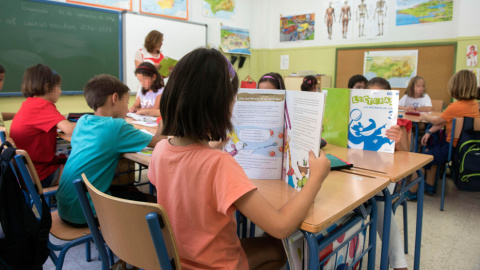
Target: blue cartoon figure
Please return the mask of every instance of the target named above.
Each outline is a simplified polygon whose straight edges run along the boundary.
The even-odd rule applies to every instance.
[[[382,129],[385,129],[386,125],[376,128],[376,122],[372,119],[368,119],[368,123],[365,127],[361,122],[362,114],[359,109],[355,109],[351,111],[350,116],[351,120],[349,124],[348,139],[349,143],[357,145],[363,144],[362,149],[374,151],[378,151],[382,146],[386,144],[391,145],[394,141],[389,140],[386,136],[382,135]]]

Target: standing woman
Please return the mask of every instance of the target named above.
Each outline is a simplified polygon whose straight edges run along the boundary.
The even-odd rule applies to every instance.
[[[159,63],[163,60],[164,56],[160,51],[163,43],[163,34],[157,30],[153,30],[146,36],[144,44],[144,48],[139,49],[136,53],[135,58],[135,69],[143,62],[151,62],[157,69],[160,67]]]

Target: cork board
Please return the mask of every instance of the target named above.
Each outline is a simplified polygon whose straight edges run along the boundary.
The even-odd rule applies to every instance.
[[[447,85],[450,78],[454,73],[456,50],[456,42],[451,44],[407,46],[401,47],[375,47],[363,48],[337,49],[336,74],[335,88],[347,88],[349,78],[354,75],[359,74],[363,74],[364,62],[364,52],[369,51],[404,50],[418,50],[418,60],[417,75],[425,78],[427,92],[432,100],[444,100],[444,106],[449,104],[451,100],[447,90]],[[406,88],[395,88],[395,90],[400,90],[400,99],[404,94]]]

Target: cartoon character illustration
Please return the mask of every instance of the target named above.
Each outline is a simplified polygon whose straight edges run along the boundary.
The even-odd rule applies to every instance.
[[[303,166],[302,166],[297,162],[297,166],[302,176],[302,178],[300,179],[297,178],[297,185],[299,188],[303,188],[306,183],[308,179],[306,175],[308,174],[309,167],[307,163],[306,159],[303,159]]]
[[[294,174],[297,179],[299,178],[296,175],[292,166],[291,155],[290,146],[289,141],[290,143],[290,136],[286,135],[288,136],[284,137],[284,148],[283,146],[284,154],[284,159],[288,157],[288,170],[286,171],[286,175],[288,178],[288,184],[293,187],[295,187],[295,185],[293,180],[293,176]]]
[[[232,130],[227,136],[228,140],[225,146],[225,151],[227,152],[234,157],[238,154],[240,150],[244,148],[247,144],[239,140],[236,130]]]
[[[469,50],[467,53],[467,66],[471,66],[470,67],[478,65],[477,64],[477,46],[475,45],[471,45],[470,47],[469,45]]]
[[[374,151],[378,151],[385,143],[391,145],[394,141],[389,140],[386,136],[382,135],[382,129],[385,129],[386,125],[376,128],[376,122],[372,119],[368,119],[369,124],[365,127],[360,120],[362,117],[362,112],[358,109],[354,109],[350,114],[351,120],[349,124],[348,139],[350,143],[358,145],[363,143],[363,149]]]

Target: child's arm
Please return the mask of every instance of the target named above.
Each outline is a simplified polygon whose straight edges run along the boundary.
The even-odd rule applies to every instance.
[[[439,116],[437,117],[429,115],[427,113],[424,113],[420,114],[420,119],[427,121],[430,123],[432,123],[434,125],[445,125],[446,121],[446,120]]]
[[[412,106],[404,107],[406,106],[399,106],[399,109],[402,110],[409,111],[413,111],[414,109],[414,107]]]
[[[158,125],[158,128],[156,133],[152,138],[152,139],[148,145],[148,146],[154,148],[157,143],[163,139],[167,139],[168,137],[164,135],[161,135],[161,134],[163,127],[163,123],[161,120]]]
[[[317,159],[311,150],[309,153],[309,162],[311,171],[309,179],[301,191],[299,192],[278,210],[274,207],[262,196],[258,190],[254,190],[247,193],[238,199],[234,204],[246,217],[256,224],[266,232],[276,238],[281,239],[285,238],[292,234],[296,228],[298,228],[306,216],[323,182],[328,175],[330,170],[330,162],[326,157],[323,151],[320,151],[320,157]]]
[[[441,125],[435,125],[429,128],[431,129],[427,130],[421,140],[421,145],[426,146],[428,141],[431,136],[431,133],[434,133],[442,129],[445,125],[446,124]]]
[[[431,112],[433,108],[432,106],[425,106],[423,107],[419,107],[415,110],[422,112]]]
[[[74,129],[76,125],[76,123],[71,122],[67,120],[63,120],[58,123],[57,123],[56,127],[66,134],[66,135],[70,135],[72,134]]]
[[[158,117],[162,116],[160,114],[160,103],[161,95],[158,95],[155,100],[154,106],[151,108],[139,108],[136,113],[142,115],[154,116]]]
[[[16,113],[12,113],[2,112],[2,116],[4,121],[12,120],[14,118],[15,114]]]
[[[133,106],[129,109],[129,112],[133,113],[137,112],[138,108],[139,110],[141,105],[140,102],[141,102],[139,97],[137,97],[135,102]]]

